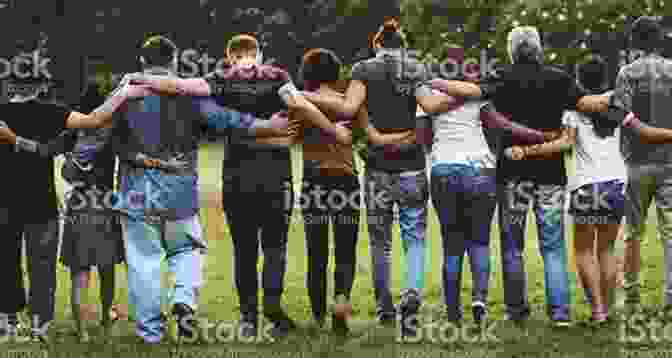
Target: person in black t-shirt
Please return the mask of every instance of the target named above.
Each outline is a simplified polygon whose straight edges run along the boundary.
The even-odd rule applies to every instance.
[[[365,178],[366,184],[365,196],[368,216],[368,224],[373,262],[373,275],[378,319],[384,324],[394,324],[396,315],[390,290],[390,258],[392,238],[393,207],[397,203],[400,217],[401,237],[406,254],[407,276],[400,306],[403,336],[416,335],[418,322],[415,318],[420,307],[425,271],[425,237],[428,196],[428,180],[425,170],[426,161],[422,146],[415,140],[409,142],[405,139],[390,145],[374,145],[369,137],[369,151]],[[432,94],[430,89],[422,84],[427,78],[426,68],[417,60],[408,55],[397,19],[387,19],[372,42],[377,50],[376,57],[359,62],[353,67],[352,78],[344,98],[313,92],[305,92],[306,98],[324,110],[354,118],[366,100],[371,125],[381,133],[385,134],[415,131],[417,127],[416,120],[416,108],[418,103],[426,113],[436,113],[453,104],[451,99],[446,96]],[[466,88],[464,95],[471,95],[467,90],[478,91],[478,86],[473,85]]]
[[[0,126],[0,160],[8,168],[0,178],[0,189],[3,200],[0,204],[0,232],[6,239],[0,254],[0,281],[4,283],[5,294],[0,306],[0,313],[7,315],[7,324],[0,334],[7,335],[16,335],[18,325],[17,314],[27,306],[21,262],[22,239],[26,241],[26,251],[28,258],[28,273],[31,284],[29,298],[32,322],[31,339],[38,341],[47,341],[47,329],[54,316],[54,298],[56,286],[56,259],[58,244],[59,211],[54,181],[54,166],[52,157],[33,154],[44,149],[38,142],[46,143],[67,129],[99,128],[111,125],[114,111],[123,103],[132,87],[123,82],[104,103],[89,114],[80,113],[46,101],[49,92],[48,79],[39,77],[26,77],[19,74],[28,73],[29,68],[24,68],[9,80],[10,102],[0,105],[4,126]],[[31,66],[29,59],[23,59],[27,66]],[[17,136],[16,132],[26,137]]]

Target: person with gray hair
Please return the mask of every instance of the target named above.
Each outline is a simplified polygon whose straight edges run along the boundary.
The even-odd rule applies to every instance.
[[[609,97],[597,96],[587,96],[568,73],[544,64],[544,54],[540,35],[536,28],[529,26],[522,26],[513,29],[508,36],[507,46],[511,65],[501,70],[497,80],[481,85],[481,97],[492,102],[496,111],[515,119],[520,124],[534,129],[556,134],[556,139],[540,144],[529,145],[522,143],[511,136],[502,138],[497,153],[497,174],[499,217],[505,300],[507,318],[522,324],[531,313],[527,295],[527,283],[523,254],[528,210],[533,203],[539,233],[538,237],[545,270],[547,311],[554,326],[565,327],[571,323],[570,294],[566,247],[564,235],[564,202],[567,179],[563,154],[570,149],[575,136],[575,130],[563,125],[562,121],[564,110],[577,110],[583,112],[607,111]],[[443,91],[449,94],[459,89],[460,84],[450,81],[437,82]]]

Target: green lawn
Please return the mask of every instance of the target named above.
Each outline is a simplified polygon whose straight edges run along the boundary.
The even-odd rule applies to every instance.
[[[365,336],[343,346],[325,332],[319,336],[303,332],[271,346],[213,345],[183,348],[186,352],[221,350],[227,347],[237,352],[252,349],[271,356],[272,352],[331,354],[348,357],[356,353],[398,354],[407,353],[411,356],[440,351],[466,351],[470,354],[485,353],[489,356],[536,356],[542,352],[564,354],[568,356],[604,356],[619,353],[618,325],[598,330],[577,326],[565,331],[557,331],[549,328],[544,311],[544,283],[543,268],[537,245],[535,228],[530,224],[526,259],[529,281],[529,298],[534,310],[533,319],[526,329],[517,328],[503,321],[498,321],[495,330],[498,342],[464,342],[445,344],[426,342],[422,344],[397,344],[389,331],[371,329],[374,310],[374,303],[366,226],[362,222],[359,246],[359,263],[353,297],[356,324],[354,329]],[[229,321],[237,319],[237,301],[232,275],[232,247],[219,204],[218,194],[221,169],[221,149],[210,143],[202,151],[202,183],[204,194],[204,209],[202,213],[211,249],[206,262],[206,280],[199,314],[207,317],[212,321]],[[66,352],[97,353],[108,356],[138,352],[149,349],[121,343],[132,340],[132,323],[124,322],[118,325],[117,345],[105,346],[101,344],[76,345],[71,333],[68,309],[70,284],[67,271],[61,267],[59,271],[59,284],[57,301],[58,321],[55,332],[57,339],[67,344],[67,350],[58,345],[49,352],[58,355]],[[291,229],[285,299],[287,310],[300,322],[310,322],[309,306],[305,281],[306,263],[302,225],[293,225]],[[652,214],[648,235],[649,239],[644,246],[643,274],[645,303],[654,310],[660,305],[663,281],[663,251],[654,234],[655,218]],[[428,320],[439,320],[441,293],[440,275],[441,253],[440,232],[436,217],[432,210],[427,234],[429,243],[429,259],[426,277],[426,308]],[[493,222],[491,302],[491,319],[499,320],[503,317],[503,297],[500,256],[496,223]],[[403,261],[399,240],[395,240],[394,250],[393,281],[394,292],[398,294],[401,282]],[[589,314],[588,308],[583,302],[581,289],[573,288],[573,296],[575,319],[586,320]],[[126,303],[125,269],[120,265],[118,272],[119,281],[118,302]],[[470,284],[469,271],[467,266],[463,292],[465,308],[470,304]],[[157,354],[173,347],[168,344],[151,349]],[[97,287],[91,291],[90,302],[96,302]],[[641,347],[660,346],[647,341]],[[567,247],[571,247],[570,233]],[[301,223],[298,215],[295,222]],[[467,312],[467,320],[472,319]]]

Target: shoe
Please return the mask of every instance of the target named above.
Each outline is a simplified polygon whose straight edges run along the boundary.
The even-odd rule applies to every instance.
[[[291,331],[296,330],[297,327],[295,323],[285,312],[280,305],[273,305],[269,306],[264,306],[264,315],[274,326],[271,334],[275,337],[284,337]]]
[[[9,314],[4,321],[0,329],[0,337],[17,337],[20,329],[20,323],[17,314]]]
[[[246,341],[252,340],[256,338],[258,334],[258,320],[256,314],[249,314],[241,313],[239,322],[240,334],[240,338]]]
[[[47,344],[49,343],[49,339],[47,333],[39,329],[31,329],[30,338],[30,342],[35,343],[43,344]]]
[[[472,313],[473,319],[475,324],[479,326],[486,320],[487,316],[487,310],[485,304],[481,302],[474,302],[472,305]]]
[[[570,320],[567,318],[558,318],[556,319],[552,319],[552,324],[554,328],[567,328],[571,326],[571,320]]]
[[[352,307],[345,296],[340,295],[336,297],[336,302],[334,306],[334,312],[332,320],[332,323],[334,331],[337,335],[343,336],[347,335],[349,331],[347,323],[352,313]]]
[[[419,329],[419,321],[418,316],[421,303],[420,294],[415,290],[410,289],[403,296],[400,305],[401,320],[400,324],[402,337],[416,337]]]
[[[379,307],[378,306],[376,313],[376,318],[379,323],[383,326],[388,327],[395,327],[396,325],[396,313],[394,309],[390,311],[385,311]]]
[[[198,323],[195,318],[195,313],[193,309],[189,306],[183,303],[176,303],[173,307],[171,312],[175,319],[177,323],[177,333],[178,339],[181,338],[193,339],[197,334],[198,327]]]

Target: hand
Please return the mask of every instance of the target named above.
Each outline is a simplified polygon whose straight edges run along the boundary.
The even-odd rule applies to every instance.
[[[544,140],[545,142],[552,141],[560,137],[562,133],[561,131],[545,131],[543,132]]]
[[[0,143],[6,144],[15,145],[17,140],[16,135],[13,131],[12,129],[2,126],[4,127],[0,127]]]
[[[515,160],[521,160],[524,158],[525,154],[523,149],[519,146],[511,146],[513,147],[506,148],[505,151],[505,155],[508,159]]]
[[[276,136],[280,137],[291,136],[296,134],[300,126],[300,122],[296,120],[289,121],[288,112],[278,112],[273,115],[270,119],[271,123],[271,128],[276,132]]]
[[[148,168],[159,168],[161,165],[161,160],[157,159],[149,158],[148,159],[144,159],[143,162],[144,166]]]

